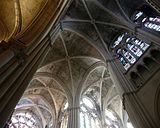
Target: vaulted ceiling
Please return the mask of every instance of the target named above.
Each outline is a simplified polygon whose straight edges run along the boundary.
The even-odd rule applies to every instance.
[[[1,6],[0,15],[0,41],[4,40],[7,41],[12,38],[20,39],[25,37],[26,38],[28,39],[27,36],[29,32],[31,32],[29,38],[30,37],[31,39],[31,33],[33,34],[34,33],[36,32],[40,34],[42,31],[47,25],[51,19],[52,18],[53,18],[57,10],[65,1],[60,0],[34,0],[30,1],[26,0],[8,0],[6,1],[0,1],[0,8]],[[21,41],[24,43],[25,43],[23,40]],[[32,31],[34,32],[32,33],[31,31]]]
[[[89,73],[97,66],[105,65],[104,63],[104,59],[100,52],[93,45],[77,34],[73,32],[67,31],[65,31],[60,33],[53,45],[52,48],[44,61],[41,66],[37,71],[35,75],[35,77],[45,77],[47,76],[48,78],[56,80],[56,81],[62,88],[59,90],[64,90],[64,93],[68,96],[75,96],[78,91],[81,91],[78,89],[82,88],[82,85],[86,78]],[[71,98],[70,101],[73,97],[68,97],[66,98]]]
[[[104,98],[106,106],[117,112],[118,116],[122,118],[122,107],[121,98],[119,97],[114,85],[107,68],[106,58],[108,48],[117,34],[126,31],[130,31],[126,24],[132,24],[130,18],[133,13],[135,8],[144,2],[143,0],[137,0],[135,1],[127,0],[75,0],[72,4],[60,22],[61,29],[56,38],[48,54],[38,69],[25,92],[23,97],[32,99],[32,100],[44,98],[46,102],[50,105],[50,109],[53,110],[53,115],[57,117],[67,99],[70,103],[77,95],[83,94],[91,97],[93,88],[98,94],[102,84],[102,98]],[[13,11],[9,14],[9,9],[1,9],[5,12],[0,11],[0,16],[4,21],[0,22],[5,31],[0,31],[3,35],[0,39],[8,39],[12,34],[16,32],[15,37],[25,43],[30,38],[35,35],[35,31],[41,32],[41,29],[45,27],[49,21],[58,4],[63,1],[53,0],[34,0],[29,2],[24,0],[19,2],[22,17],[15,19],[16,14],[21,15],[14,11],[17,9],[18,3],[15,9],[15,3],[12,1],[6,1],[0,2],[0,4],[4,4]],[[17,23],[21,24],[17,31],[13,31],[15,28]],[[9,15],[6,19],[4,12]],[[34,34],[25,35],[30,32]],[[37,28],[33,30],[34,26]],[[16,3],[19,0],[15,0]],[[52,4],[52,8],[45,9],[51,7]],[[48,18],[48,21],[45,19]]]
[[[110,109],[117,113],[121,118],[122,114],[122,106],[121,102],[120,97],[117,97],[118,94],[114,84],[110,76],[110,74],[107,68],[104,57],[100,51],[88,40],[81,35],[69,30],[65,30],[60,32],[57,37],[53,45],[45,59],[35,74],[24,94],[22,98],[27,98],[32,100],[36,104],[37,104],[36,100],[40,100],[45,99],[46,103],[51,107],[49,108],[52,112],[52,119],[58,118],[59,114],[64,107],[65,103],[68,101],[69,103],[73,101],[76,96],[80,95],[85,95],[91,98],[96,97],[95,104],[100,105],[100,96],[104,102],[104,105],[110,107]],[[23,106],[19,109],[23,109],[27,111],[34,111],[35,107],[29,105],[26,110]],[[40,107],[38,103],[38,109]]]

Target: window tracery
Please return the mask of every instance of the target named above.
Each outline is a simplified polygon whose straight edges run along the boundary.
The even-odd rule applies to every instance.
[[[9,128],[41,128],[45,126],[46,127],[53,127],[53,116],[51,112],[51,108],[47,102],[48,101],[46,101],[40,97],[29,97],[31,98],[26,97],[21,99],[20,100],[16,106],[14,111],[10,120]]]
[[[148,48],[149,46],[150,45],[145,42],[135,37],[131,36],[127,33],[120,35],[116,38],[116,39],[112,45],[112,49],[116,55],[118,59],[122,64],[126,71],[127,70],[130,68],[131,64],[132,65],[137,61],[140,56],[142,56],[142,55]]]
[[[60,128],[67,128],[68,122],[68,110],[67,112],[68,107],[68,103],[67,101],[64,105],[63,109],[62,107],[62,111],[61,115],[62,113],[61,117],[62,115],[61,120],[61,124]]]
[[[100,128],[100,124],[97,112],[98,112],[96,109],[95,104],[94,106],[94,101],[93,101],[89,98],[88,97],[84,97],[81,102],[80,109],[80,128],[93,128],[97,127],[95,128]]]
[[[118,119],[115,115],[114,112],[108,109],[106,109],[105,112],[105,123],[107,124],[107,128],[120,128],[119,120]]]
[[[155,31],[160,32],[160,16],[159,16],[155,14],[154,15],[154,10],[147,6],[143,6],[145,7],[140,7],[142,8],[138,10],[134,13],[133,17],[133,21],[137,24],[140,24],[144,27],[148,29],[154,30]]]
[[[39,124],[35,118],[33,114],[34,113],[30,113],[26,112],[25,113],[21,112],[19,113],[18,113],[12,116],[11,121],[9,128],[41,128],[39,125]]]

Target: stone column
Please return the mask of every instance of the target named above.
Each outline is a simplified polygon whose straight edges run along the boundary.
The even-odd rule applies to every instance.
[[[1,104],[0,111],[0,127],[3,128],[4,125],[6,121],[11,114],[11,113],[25,90],[30,81],[30,80],[45,56],[48,52],[50,48],[50,42],[48,37],[46,37],[43,41],[39,42],[38,46],[33,49],[31,53],[27,53],[27,47],[26,47],[15,40],[13,40],[7,43],[5,48],[1,46],[2,50],[0,54],[0,58],[2,58],[2,59],[0,67],[0,106]]]
[[[41,63],[47,54],[52,44],[52,38],[53,40],[55,34],[59,28],[57,24],[59,21],[61,17],[60,15],[65,12],[67,8],[68,8],[72,1],[73,0],[69,0],[66,2],[62,2],[52,19],[42,32],[41,35],[37,33],[38,36],[34,37],[34,39],[30,38],[28,43],[21,42],[17,39],[12,39],[11,38],[9,42],[3,42],[5,41],[0,42],[0,128],[4,127],[6,122],[14,109],[19,100],[23,94],[29,83],[34,74]],[[27,42],[29,40],[25,39],[23,39]],[[21,39],[25,38],[22,35]]]
[[[159,127],[157,123],[153,119],[150,115],[149,113],[141,102],[138,97],[135,93],[129,93],[131,94],[127,94],[124,96],[125,98],[124,102],[125,108],[128,113],[129,117],[131,120],[131,121],[136,128],[157,128]]]
[[[75,107],[70,107],[68,110],[69,115],[68,120],[68,128],[80,128],[80,107],[77,107],[73,106]]]
[[[110,63],[110,68],[109,68],[113,78],[114,78],[115,82],[116,82],[116,86],[119,86],[120,89],[119,92],[123,97],[123,102],[124,108],[127,112],[131,121],[136,128],[156,128],[158,127],[156,123],[155,123],[153,119],[150,115],[148,111],[147,111],[142,103],[136,93],[131,87],[132,86],[128,79],[125,76],[124,78],[124,74],[121,73],[119,68],[118,68],[116,64]]]

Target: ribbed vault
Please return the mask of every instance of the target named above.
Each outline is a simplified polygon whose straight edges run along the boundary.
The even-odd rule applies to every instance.
[[[36,34],[41,33],[47,25],[51,19],[52,18],[53,18],[57,10],[57,8],[61,7],[66,1],[52,0],[34,0],[30,1],[26,0],[9,0],[5,1],[0,1],[0,8],[1,6],[0,15],[0,29],[1,27],[0,34],[0,41],[4,40],[7,41],[11,39],[12,38],[20,39],[21,37],[21,41],[26,44],[28,39],[28,42],[30,37],[30,41],[31,40],[33,35],[31,35],[35,33],[36,30]],[[25,40],[22,38],[24,38],[25,35]],[[47,8],[47,12],[46,10]]]
[[[43,119],[46,119],[45,114],[41,113],[39,107],[40,107],[37,101],[40,97],[46,101],[49,105],[51,110],[53,111],[52,116],[51,116],[54,121],[55,125],[56,120],[55,119],[59,118],[59,115],[67,100],[70,103],[77,99],[80,95],[83,89],[87,87],[86,86],[85,82],[87,77],[87,79],[93,79],[89,77],[88,77],[90,73],[94,71],[97,67],[102,66],[106,66],[104,62],[104,58],[96,47],[94,46],[88,41],[79,35],[74,32],[66,30],[59,33],[57,38],[53,44],[51,49],[43,62],[35,74],[23,96],[23,97],[31,99],[34,103],[32,105],[30,104],[26,105],[22,105],[18,110],[30,111],[36,108],[40,114],[40,115],[44,115],[42,117],[42,122],[44,126],[45,122],[47,122]],[[99,76],[99,74],[99,70],[93,74]],[[104,69],[100,69],[100,71],[102,70]]]
[[[112,61],[113,58],[110,55],[108,49],[116,35],[121,32],[126,31],[134,32],[128,27],[131,22],[128,17],[132,12],[125,13],[124,9],[118,0],[109,1],[97,0],[77,0],[72,3],[65,16],[61,19],[60,26],[61,29],[56,38],[54,42],[51,38],[51,48],[49,52],[45,58],[43,62],[39,67],[24,94],[24,97],[32,99],[34,101],[40,97],[46,100],[53,112],[52,115],[55,124],[53,125],[59,124],[59,116],[67,100],[69,104],[69,108],[79,107],[76,103],[80,103],[81,97],[86,96],[94,100],[97,108],[98,108],[99,115],[103,115],[101,110],[109,109],[114,112],[116,116],[119,120],[123,122],[123,115],[121,98],[118,93],[108,71],[106,61]],[[38,5],[36,6],[34,5],[36,11],[32,14],[33,13],[28,12],[24,15],[24,21],[21,27],[25,30],[25,25],[28,26],[31,21],[35,16],[31,17],[30,14],[34,15],[38,14],[38,9],[40,12],[44,5],[48,3],[48,1],[50,5],[54,4],[50,0],[46,1],[36,1]],[[42,19],[43,23],[37,24],[37,29],[42,28],[39,26],[45,26],[46,17]],[[21,39],[25,42],[27,42],[27,36],[19,34],[17,37]],[[23,106],[24,108],[26,107],[31,110],[34,108],[36,107],[31,106]],[[25,9],[33,9],[28,5],[22,8]],[[52,9],[48,9],[50,15],[51,11],[53,11],[53,7]],[[30,17],[27,22],[26,20],[28,15]],[[74,122],[70,127],[75,126]],[[22,10],[22,14],[27,11]],[[55,5],[59,1],[55,1]],[[25,5],[23,2],[21,5]],[[41,112],[40,115],[44,115]],[[58,125],[53,127],[59,127]],[[35,103],[37,107],[37,102]],[[72,115],[74,116],[74,112]]]
[[[99,120],[99,121],[103,127],[117,127],[113,125],[116,124],[118,128],[119,127],[125,127],[126,124],[125,123],[126,120],[123,118],[127,115],[126,114],[123,109],[122,105],[122,101],[120,96],[114,83],[106,66],[98,66],[100,67],[96,67],[92,72],[90,72],[86,78],[81,97],[82,100],[85,97],[87,97],[93,102],[95,106],[95,111],[94,109],[95,115],[96,113]],[[115,119],[115,123],[111,122],[114,121],[108,117],[107,116],[106,111],[111,111]],[[89,110],[88,109],[88,113],[92,113],[94,111]],[[108,125],[107,123],[108,121]]]
[[[49,53],[41,67],[41,68],[38,69],[36,75],[35,73],[35,77],[38,73],[41,77],[42,73],[45,76],[44,74],[48,74],[48,77],[56,79],[60,84],[64,90],[68,95],[71,101],[73,98],[80,90],[76,90],[82,88],[83,81],[84,81],[87,74],[91,72],[96,66],[104,64],[104,58],[96,48],[80,36],[73,32],[71,32],[66,30],[62,32],[61,32],[54,43],[52,47],[53,47],[51,51]]]

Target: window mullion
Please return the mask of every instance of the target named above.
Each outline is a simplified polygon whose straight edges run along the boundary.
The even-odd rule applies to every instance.
[[[139,46],[140,45],[135,44],[131,41],[128,43],[130,43],[137,47],[143,52],[145,51]]]
[[[136,58],[137,61],[138,57],[139,56],[136,56],[129,48],[125,47],[126,50],[135,58]]]
[[[123,55],[122,50],[123,50],[125,49],[121,49],[121,51],[120,55],[124,58],[127,63],[131,64],[127,58]]]

